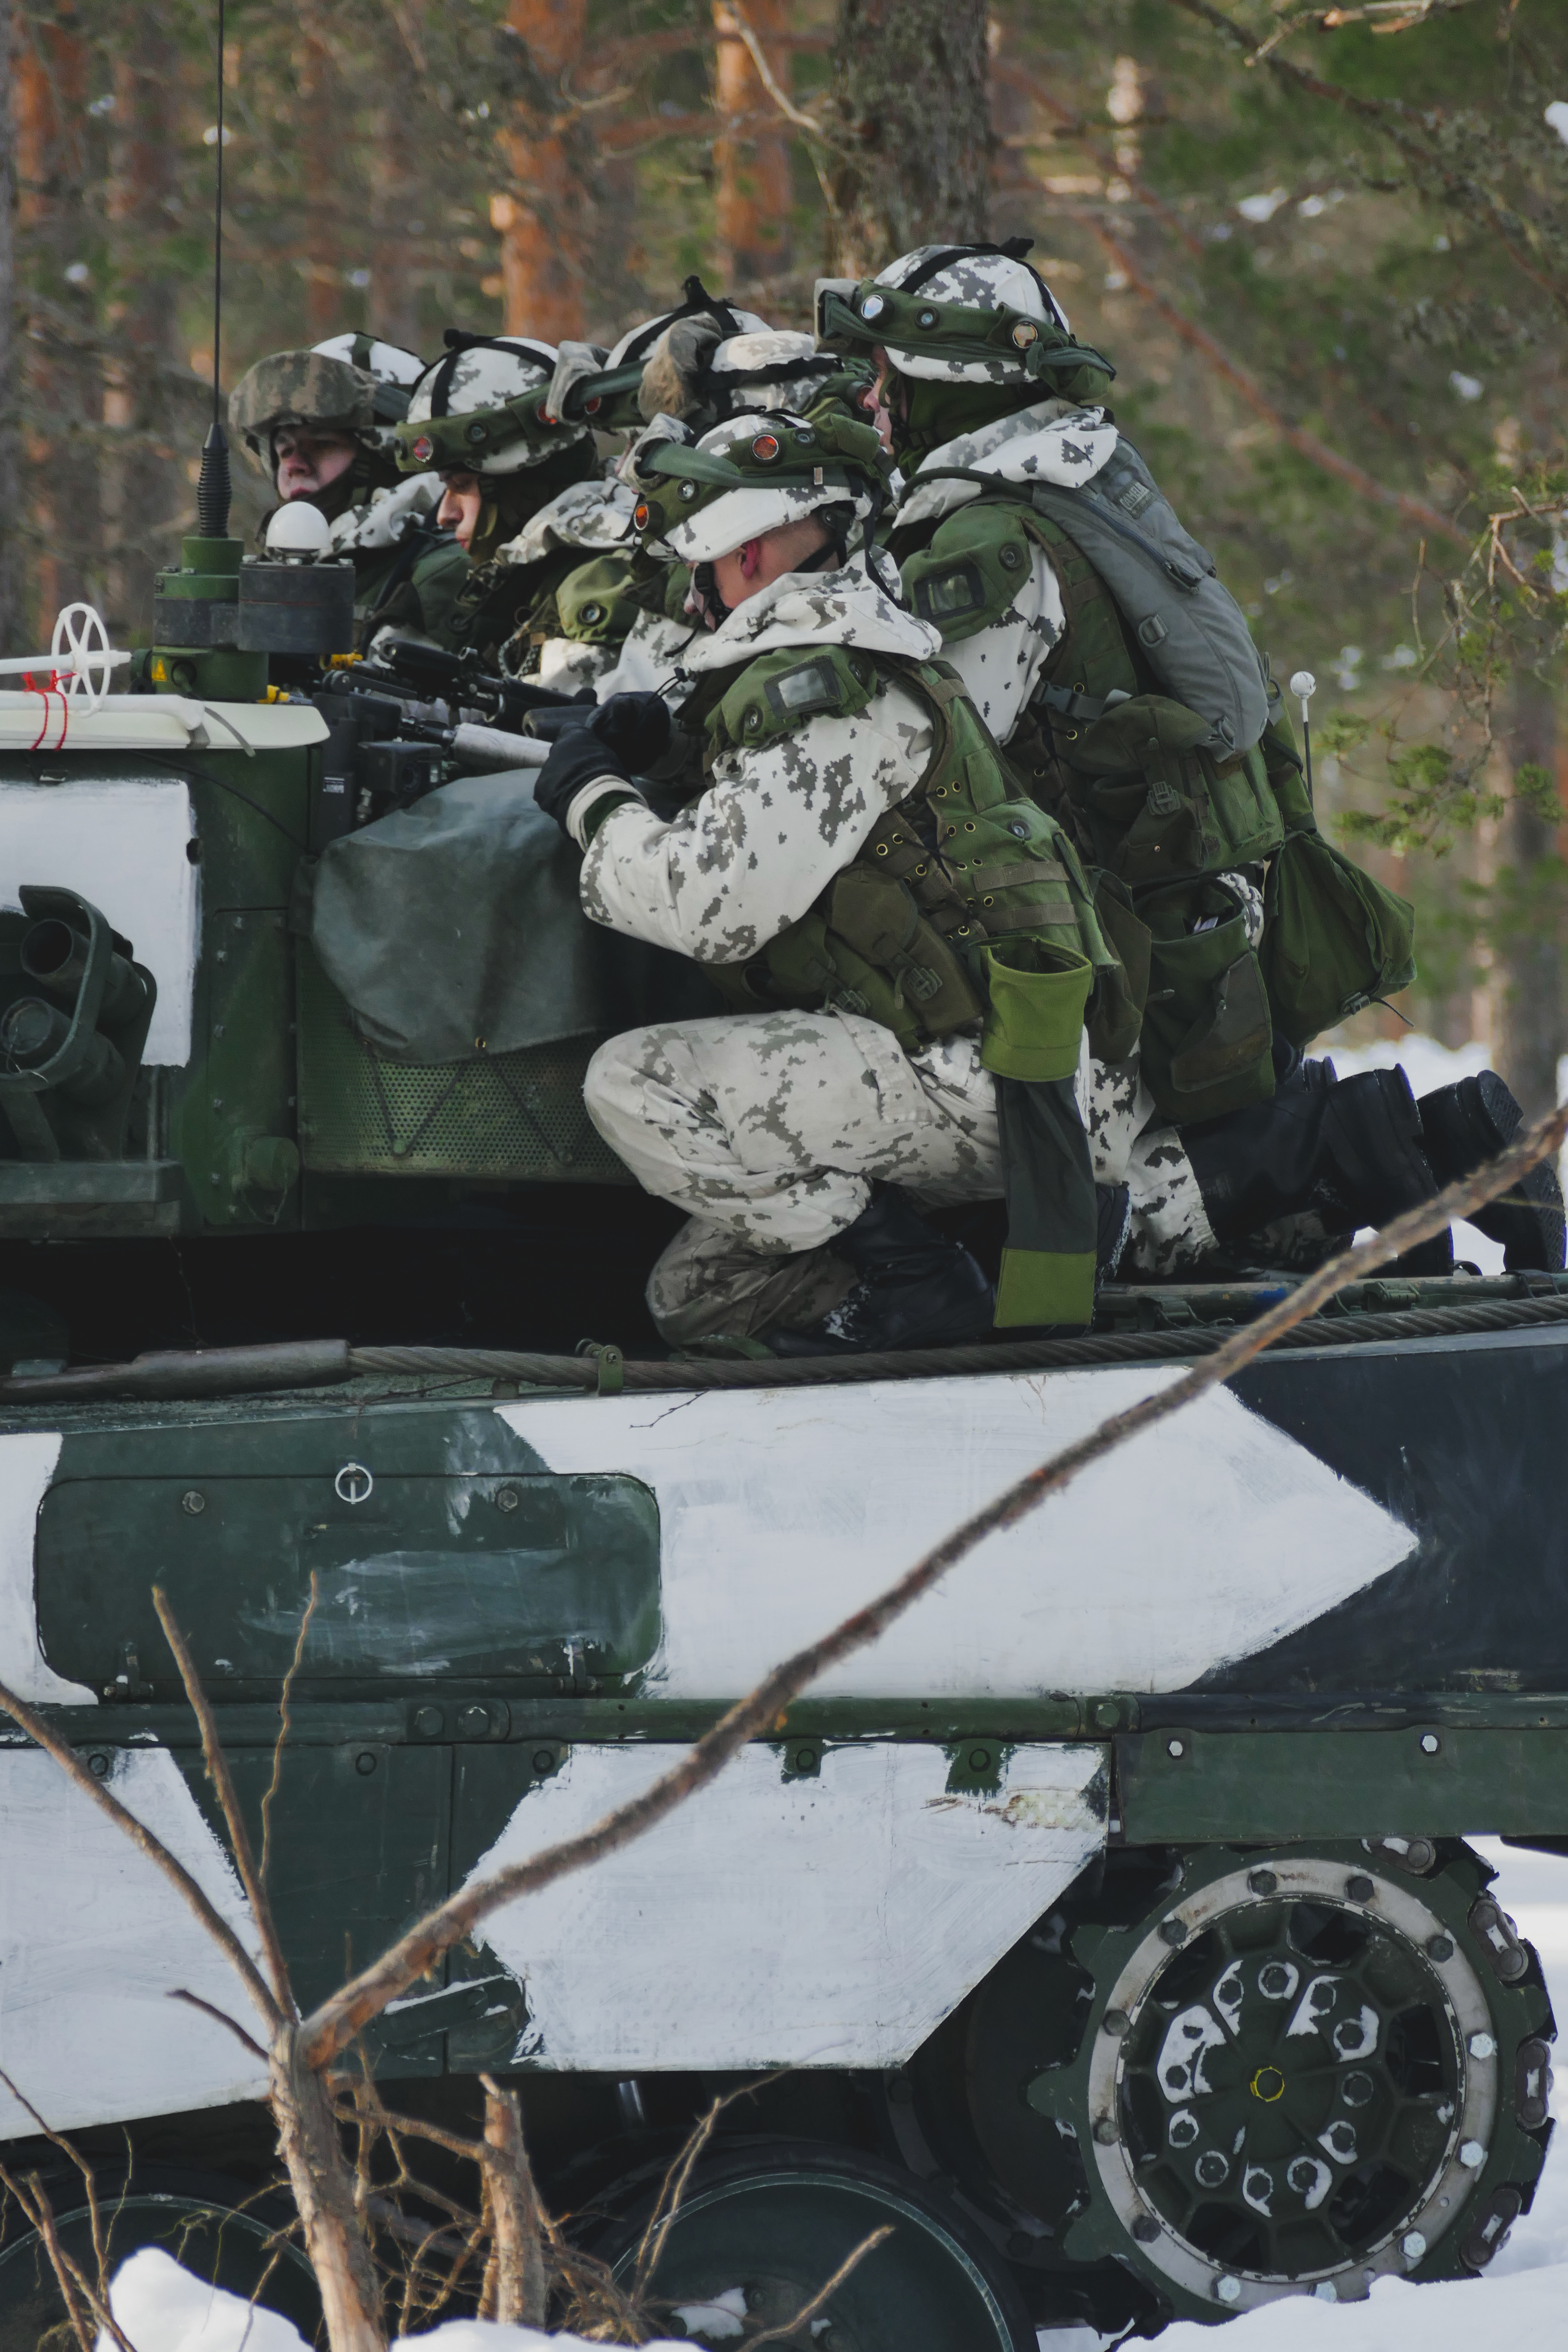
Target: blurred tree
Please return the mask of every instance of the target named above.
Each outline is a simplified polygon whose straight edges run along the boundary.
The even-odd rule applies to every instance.
[[[593,156],[578,85],[587,14],[586,0],[510,0],[506,21],[510,33],[509,116],[499,143],[509,172],[509,185],[491,199],[490,220],[501,232],[505,331],[533,335],[551,342],[584,336],[584,284],[591,228]]]
[[[777,92],[788,92],[791,52],[773,37],[790,29],[791,0],[713,0],[712,14],[717,43],[715,97],[721,127],[714,144],[717,236],[721,272],[726,283],[775,279],[788,268],[793,184],[788,123],[762,77],[759,58]]]
[[[24,21],[15,64],[16,145],[22,256],[29,299],[24,444],[38,606],[46,621],[66,602],[101,595],[99,439],[102,394],[88,249],[93,231],[86,200],[89,178],[88,49],[82,16],[63,0],[50,22]]]
[[[840,143],[834,177],[836,272],[859,277],[919,244],[982,239],[988,235],[991,154],[986,0],[841,0],[835,55],[833,112]]]
[[[15,145],[15,100],[0,108],[0,648],[17,646],[23,635],[22,550],[26,544],[21,527],[18,425],[21,394],[16,285],[16,170]],[[10,92],[15,90],[16,30],[11,0],[0,0],[0,59]]]
[[[109,345],[104,366],[103,418],[107,428],[103,469],[107,616],[116,635],[150,628],[153,575],[157,565],[174,560],[184,500],[171,474],[170,409],[182,406],[174,387],[179,356],[177,268],[173,246],[180,158],[180,57],[162,0],[122,0],[114,20],[108,208],[110,288],[104,312]]]

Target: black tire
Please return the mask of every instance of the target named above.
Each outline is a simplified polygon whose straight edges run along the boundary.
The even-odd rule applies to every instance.
[[[146,2246],[161,2246],[184,2268],[228,2291],[255,2300],[291,2321],[307,2343],[313,2341],[321,2317],[319,2295],[309,2264],[296,2245],[277,2243],[275,2233],[289,2217],[278,2201],[254,2197],[240,2184],[216,2175],[138,2164],[132,2174],[106,2169],[97,2181],[97,2196],[107,2235],[110,2275],[130,2254]],[[65,2321],[66,2312],[42,2239],[12,2209],[0,2251],[0,2352],[34,2352],[48,2333]],[[96,2284],[89,2214],[81,2177],[74,2169],[46,2176],[44,2182],[63,2248]]]
[[[697,2167],[649,2284],[656,2323],[662,2327],[678,2315],[692,2342],[721,2348],[733,2342],[738,2316],[769,2327],[784,2325],[810,2302],[847,2257],[878,2228],[891,2224],[892,2235],[860,2261],[812,2325],[777,2338],[781,2352],[1034,2352],[1036,2334],[1007,2266],[953,2202],[910,2174],[875,2158],[822,2142],[751,2141],[721,2152]],[[644,2172],[610,2193],[614,2217],[598,2230],[591,2249],[625,2280],[658,2194],[659,2175]],[[700,2315],[703,2305],[713,2305],[720,2326],[705,2334]]]

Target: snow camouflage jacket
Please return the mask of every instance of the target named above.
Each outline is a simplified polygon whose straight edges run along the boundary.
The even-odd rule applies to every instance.
[[[957,468],[993,474],[1001,481],[1023,483],[1042,480],[1075,489],[1095,478],[1112,457],[1120,436],[1099,408],[1076,409],[1053,397],[950,440],[929,453],[907,485],[895,521],[893,549],[901,564],[927,545],[945,518],[984,496],[982,485],[951,478],[921,479]],[[944,651],[998,742],[1006,745],[1040,683],[1045,664],[1066,631],[1066,610],[1056,570],[1041,545],[1029,543],[1027,562],[1016,563],[1004,607],[976,630],[951,634]]]
[[[464,642],[509,672],[567,693],[596,686],[616,659],[634,616],[625,592],[631,560],[626,544],[635,495],[612,474],[572,481],[542,505],[477,574],[458,625]]]
[[[584,908],[593,920],[712,965],[742,963],[796,922],[868,838],[879,818],[914,790],[925,772],[934,742],[929,711],[913,692],[893,683],[851,717],[825,712],[757,750],[728,749],[717,754],[701,794],[668,823],[640,802],[624,802],[602,818],[585,853],[581,886]],[[941,651],[940,634],[897,606],[857,555],[839,572],[785,574],[730,614],[718,631],[693,638],[682,659],[700,687],[708,674],[739,670],[760,656],[786,648],[830,646],[929,662]]]

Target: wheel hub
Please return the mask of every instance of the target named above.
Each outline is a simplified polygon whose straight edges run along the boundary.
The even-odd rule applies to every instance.
[[[1143,2257],[1189,2293],[1237,2310],[1314,2285],[1319,2294],[1358,2299],[1379,2273],[1408,2274],[1466,2201],[1484,2163],[1499,2102],[1498,2074],[1485,1989],[1436,1913],[1413,1888],[1323,1859],[1283,1859],[1266,1873],[1233,1870],[1197,1890],[1144,1936],[1109,1990],[1087,2069],[1092,2156],[1102,2183]]]

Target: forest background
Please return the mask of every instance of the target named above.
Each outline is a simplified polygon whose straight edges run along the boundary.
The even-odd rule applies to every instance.
[[[220,373],[227,385],[259,354],[358,327],[430,354],[447,325],[605,341],[674,299],[689,271],[781,325],[806,326],[816,274],[861,274],[919,242],[1026,234],[1080,335],[1116,362],[1115,410],[1247,610],[1278,677],[1311,669],[1320,809],[1420,909],[1420,976],[1403,1011],[1444,1042],[1484,1041],[1531,1114],[1552,1100],[1568,1037],[1568,458],[1562,400],[1568,333],[1568,8],[1562,0],[1379,0],[1327,8],[1276,0],[227,0],[226,285]],[[0,648],[31,650],[67,598],[97,602],[120,643],[147,640],[153,568],[178,559],[210,397],[217,0],[0,0]],[[1397,1034],[1401,1016],[1374,1009],[1350,1034]],[[250,475],[243,516],[254,522],[267,486]]]

